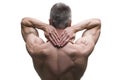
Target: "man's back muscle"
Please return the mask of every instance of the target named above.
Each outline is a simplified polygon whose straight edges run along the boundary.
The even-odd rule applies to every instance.
[[[40,76],[42,80],[79,80],[82,76],[85,70],[87,65],[87,61],[88,57],[92,51],[100,35],[101,23],[99,19],[90,19],[79,23],[70,27],[65,28],[61,34],[61,30],[56,29],[52,26],[44,23],[38,20],[31,18],[23,18],[21,22],[21,29],[22,35],[27,47],[27,49],[33,60],[34,66],[37,72]],[[76,32],[81,31],[81,30],[85,30],[82,35],[82,39],[78,39],[75,44],[68,43],[69,40],[70,42]],[[37,29],[40,29],[44,31],[47,39],[51,41],[50,42],[44,43],[44,41],[40,38],[39,37]],[[60,46],[64,48],[57,48],[53,46]],[[57,34],[60,33],[60,36]]]
[[[62,48],[57,48],[53,46],[50,42],[46,43],[41,45],[43,49],[42,50],[39,54],[33,54],[31,55],[33,59],[34,65],[35,68],[38,73],[43,80],[49,80],[47,79],[51,80],[55,79],[55,80],[59,79],[62,80],[67,79],[72,80],[76,80],[80,79],[84,72],[86,68],[87,64],[87,57],[84,55],[80,53],[79,46],[75,44],[68,43],[67,45]]]

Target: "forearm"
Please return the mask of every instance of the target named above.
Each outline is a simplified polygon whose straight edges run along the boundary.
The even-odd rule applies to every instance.
[[[21,24],[23,26],[36,28],[40,29],[44,31],[45,31],[47,26],[49,25],[47,24],[46,24],[38,20],[33,18],[26,17],[22,19]]]
[[[100,27],[100,23],[101,24],[99,19],[88,19],[90,20],[86,20],[77,24],[72,26],[73,29],[75,33],[82,30],[87,29],[87,30],[91,29],[95,27]]]

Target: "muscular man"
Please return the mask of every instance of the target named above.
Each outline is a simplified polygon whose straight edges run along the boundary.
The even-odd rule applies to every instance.
[[[23,18],[21,22],[21,27],[23,38],[26,44],[26,47],[28,52],[32,58],[34,66],[35,69],[39,76],[40,76],[41,80],[80,80],[84,73],[86,69],[88,58],[89,56],[92,52],[99,37],[100,33],[101,24],[100,20],[95,18],[93,19],[86,20],[75,25],[71,26],[71,12],[70,7],[62,3],[57,3],[51,8],[49,24],[47,24],[35,19],[26,17],[27,18]],[[44,42],[39,36],[37,29],[40,29],[44,31],[45,35],[48,40],[47,42]],[[76,32],[83,31],[81,30],[85,30],[83,33],[82,37],[77,40],[75,42],[71,42],[74,40],[74,36]]]

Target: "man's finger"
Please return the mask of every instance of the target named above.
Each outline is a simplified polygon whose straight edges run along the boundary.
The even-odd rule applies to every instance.
[[[56,31],[55,33],[54,31],[53,36],[54,38],[59,45],[60,40],[59,37],[59,36]]]
[[[65,41],[66,42],[68,39],[69,41],[69,36],[67,35],[65,35],[63,39],[61,41],[60,45],[63,45]]]
[[[52,38],[52,42],[53,40],[55,44],[57,47],[59,45],[57,40],[53,34],[50,34],[50,37]]]
[[[67,36],[62,40],[61,45],[62,46],[63,46],[67,43],[69,43],[67,42],[71,39],[69,38],[71,37]]]
[[[53,45],[56,46],[57,45],[53,39],[52,40],[51,36],[49,36],[50,43],[51,41]]]
[[[68,42],[69,40],[69,38],[65,40],[61,45],[61,47],[65,46]]]
[[[62,35],[65,35],[65,31],[63,31],[60,36],[60,38],[64,36]]]
[[[66,36],[66,34],[67,33],[63,32],[60,37],[60,41],[61,43]]]

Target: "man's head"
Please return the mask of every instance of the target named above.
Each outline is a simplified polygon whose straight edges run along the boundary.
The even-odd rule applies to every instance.
[[[51,9],[50,14],[50,18],[49,22],[50,20],[50,25],[54,26],[54,27],[59,29],[63,29],[69,26],[71,26],[71,11],[70,7],[66,5],[63,3],[56,3],[56,5],[55,3]]]

